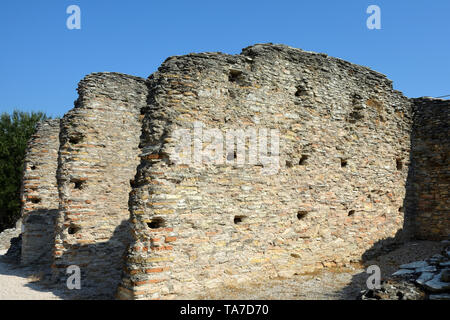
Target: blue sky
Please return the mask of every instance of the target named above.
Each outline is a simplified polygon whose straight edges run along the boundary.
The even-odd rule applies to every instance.
[[[255,43],[281,43],[306,50],[321,52],[369,67],[387,75],[394,83],[394,87],[410,97],[427,96],[440,96],[450,94],[450,0],[418,1],[411,0],[371,1],[278,0],[176,1],[131,0],[125,1],[99,0],[45,0],[39,1],[1,0],[0,9],[0,112],[9,112],[15,109],[27,111],[43,111],[52,116],[61,116],[71,108],[76,97],[77,82],[91,72],[113,71],[148,77],[169,56],[186,54],[191,52],[218,51],[233,54],[240,53],[241,49]],[[367,7],[373,3],[381,8],[381,30],[370,30],[366,27]],[[78,5],[81,10],[81,30],[69,30],[66,26],[67,15],[66,8],[70,5]]]

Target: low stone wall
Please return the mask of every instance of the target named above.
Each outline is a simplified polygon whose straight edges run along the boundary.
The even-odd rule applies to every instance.
[[[21,261],[23,264],[38,263],[51,263],[54,241],[55,221],[58,209],[58,195],[56,177],[57,161],[59,145],[59,141],[60,119],[43,121],[37,125],[36,131],[29,141],[24,162],[24,172],[21,196],[22,200],[22,223],[23,227]]]
[[[112,296],[119,282],[126,248],[130,238],[128,222],[128,197],[139,160],[139,139],[141,132],[141,109],[146,106],[147,90],[144,79],[116,73],[96,73],[88,76],[80,82],[78,89],[79,96],[74,108],[63,117],[61,126],[59,162],[57,174],[60,208],[56,228],[56,239],[53,269],[55,274],[64,282],[66,269],[70,265],[78,265],[82,272],[82,293],[91,291],[97,295]]]
[[[256,278],[281,277],[356,260],[377,241],[393,238],[402,227],[404,214],[403,205],[410,147],[411,113],[410,101],[392,88],[391,82],[379,73],[335,58],[278,45],[255,45],[234,56],[217,53],[194,54],[169,58],[149,80],[149,104],[143,126],[141,163],[130,199],[132,229],[135,240],[129,251],[125,272],[118,296],[123,299],[195,298],[206,288],[234,285]],[[258,149],[258,162],[250,163],[247,152],[244,165],[234,163],[240,156],[236,149],[226,150],[222,141],[214,140],[235,129],[273,130],[279,133],[279,150],[268,149],[279,167],[274,174],[264,174],[271,165],[261,159],[262,149]],[[206,163],[195,165],[195,157],[207,146],[221,149],[222,164]],[[182,139],[187,138],[181,148],[192,156],[192,164],[180,163],[174,155]],[[203,131],[214,129],[208,138],[194,140],[195,124],[203,126]],[[276,142],[269,134],[266,139],[274,146]],[[244,143],[246,152],[251,148],[251,143]]]

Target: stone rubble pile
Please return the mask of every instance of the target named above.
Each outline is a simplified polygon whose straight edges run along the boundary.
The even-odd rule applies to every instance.
[[[359,299],[366,300],[421,300],[425,299],[434,300],[450,300],[450,246],[447,246],[442,252],[442,254],[437,254],[424,261],[417,261],[401,265],[399,270],[392,274],[392,276],[381,284],[381,288],[373,290],[372,289],[364,290],[360,293]]]
[[[21,232],[21,230],[17,228],[10,228],[12,229],[7,229],[0,233],[0,250],[5,250],[9,248],[10,246],[10,240],[15,237],[19,236],[19,235]]]

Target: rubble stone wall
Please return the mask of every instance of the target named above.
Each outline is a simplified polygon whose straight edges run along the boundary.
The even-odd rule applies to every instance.
[[[393,89],[391,81],[377,72],[324,54],[308,52],[281,45],[262,44],[244,48],[241,54],[205,53],[170,57],[147,80],[118,73],[93,73],[80,82],[75,107],[59,120],[42,123],[29,143],[22,193],[24,227],[22,257],[24,264],[38,261],[51,263],[55,278],[65,284],[67,266],[78,265],[82,272],[82,292],[93,292],[98,297],[117,297],[123,299],[192,299],[206,295],[209,289],[239,285],[248,281],[289,276],[359,260],[366,251],[404,235],[427,239],[443,239],[449,236],[449,101],[429,99],[409,99]],[[226,138],[243,132],[236,147]]]
[[[78,90],[79,96],[74,108],[62,118],[57,175],[60,207],[56,228],[56,239],[53,269],[55,274],[65,278],[66,268],[71,265],[79,266],[82,273],[82,290],[91,290],[97,294],[112,295],[119,280],[126,248],[130,239],[128,203],[129,193],[139,160],[139,140],[141,132],[141,109],[146,106],[147,90],[144,79],[116,73],[96,73],[88,76],[79,83]]]
[[[50,263],[52,256],[52,251],[54,244],[54,237],[55,223],[58,207],[58,194],[56,176],[58,151],[59,147],[59,139],[60,119],[48,120],[38,123],[36,130],[28,143],[24,164],[24,173],[22,183],[21,197],[22,205],[21,211],[23,229],[22,238],[21,263],[25,264],[36,263]]]
[[[450,184],[450,100],[422,98],[414,100],[414,124],[411,136],[412,145],[411,158],[411,182],[407,189],[411,192],[411,208],[415,237],[420,239],[437,240],[444,240],[450,238],[450,200],[449,196]]]
[[[141,143],[143,151],[130,201],[132,229],[135,240],[131,245],[118,297],[125,299],[192,298],[205,293],[208,288],[232,285],[258,278],[281,277],[356,260],[377,241],[394,237],[403,226],[405,186],[409,161],[411,118],[411,102],[392,88],[392,84],[385,76],[366,68],[324,55],[278,45],[255,45],[234,56],[218,53],[205,53],[169,58],[149,80],[149,104],[145,114]],[[175,156],[180,148],[179,129],[188,129],[182,136],[191,138],[187,140],[193,160],[198,154],[193,137],[195,123],[216,131],[212,135],[225,137],[230,130],[254,128],[279,131],[279,152],[272,150],[272,156],[279,155],[279,170],[274,174],[264,174],[262,170],[267,167],[259,158],[257,163],[231,164],[239,154],[223,149],[223,164],[187,165],[179,162]],[[203,147],[221,145],[216,140],[203,137]],[[251,144],[246,142],[247,152]]]

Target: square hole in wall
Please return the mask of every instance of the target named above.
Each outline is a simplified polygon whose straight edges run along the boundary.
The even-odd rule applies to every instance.
[[[247,218],[247,217],[242,215],[239,215],[235,216],[233,221],[235,225],[236,224],[240,224],[244,222]]]
[[[306,161],[308,160],[309,156],[310,155],[302,155],[300,159],[298,164],[301,165],[306,165]]]
[[[301,85],[297,86],[296,89],[295,96],[298,97],[306,96],[307,95],[307,91],[305,87]]]
[[[41,199],[37,197],[33,197],[35,198],[31,198],[30,201],[34,204],[39,204],[41,201]]]
[[[231,69],[229,72],[229,76],[228,78],[230,82],[236,82],[238,80],[242,73],[242,71],[234,69]]]
[[[84,189],[86,182],[86,180],[80,179],[71,179],[71,183],[73,183],[73,188],[76,189],[80,190]]]
[[[78,133],[76,133],[72,135],[69,138],[69,143],[75,145],[75,144],[79,144],[83,140],[83,136],[80,134]]]
[[[77,226],[72,225],[70,226],[69,226],[68,230],[68,234],[73,235],[77,233],[81,230],[81,228]]]
[[[304,219],[308,214],[308,211],[305,211],[301,210],[297,212],[297,219],[300,220]]]
[[[164,219],[160,217],[154,217],[156,218],[152,218],[150,222],[147,222],[147,226],[151,229],[157,229],[165,227],[166,224]]]
[[[396,160],[396,169],[400,171],[401,170],[403,169],[403,164],[402,159],[398,158]]]

